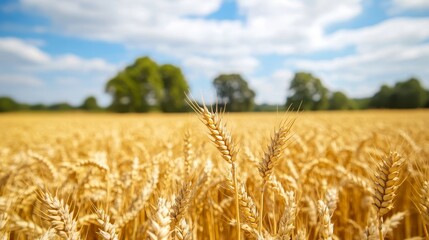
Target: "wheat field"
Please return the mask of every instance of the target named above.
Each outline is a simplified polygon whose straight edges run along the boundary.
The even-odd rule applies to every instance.
[[[429,111],[422,110],[404,111],[363,111],[349,112],[220,114],[195,105],[196,113],[164,115],[158,114],[132,115],[73,113],[20,113],[0,115],[0,239],[254,239],[424,239],[428,239],[429,215]]]

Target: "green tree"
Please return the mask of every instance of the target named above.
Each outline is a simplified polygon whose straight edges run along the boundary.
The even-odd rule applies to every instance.
[[[372,108],[419,108],[425,106],[428,98],[426,90],[421,85],[419,80],[415,78],[410,78],[409,80],[402,82],[397,82],[393,88],[386,85],[383,85],[377,93],[371,98],[369,106]]]
[[[80,107],[80,109],[88,111],[95,111],[100,110],[100,107],[98,106],[96,98],[94,96],[90,96],[86,98]]]
[[[159,110],[161,100],[163,97],[163,82],[157,64],[148,57],[144,57],[142,58],[138,58],[132,65],[128,66],[122,71],[118,73],[115,77],[108,81],[106,87],[106,91],[112,95],[113,99],[112,103],[109,108],[114,111],[121,112],[147,112],[150,110]]]
[[[247,82],[238,74],[222,74],[215,78],[213,82],[216,91],[218,100],[218,104],[222,106],[225,105],[227,111],[237,112],[248,111],[252,111],[254,107],[254,102],[255,92],[249,87]]]
[[[356,109],[356,105],[353,100],[349,99],[344,93],[338,91],[333,93],[329,100],[329,109],[332,110],[347,110]]]
[[[309,73],[303,72],[297,72],[293,78],[289,88],[289,93],[286,101],[286,105],[295,107],[301,106],[301,109],[306,110],[323,110],[328,108],[329,104],[328,95],[328,91],[326,87],[324,87],[320,79],[316,77]]]
[[[60,102],[62,103],[57,103],[49,106],[48,109],[48,110],[57,111],[67,111],[72,110],[75,108],[69,104],[65,102]]]
[[[389,108],[417,108],[424,107],[426,103],[427,99],[426,92],[420,83],[420,81],[414,78],[412,78],[403,82],[399,82],[395,84],[394,90],[389,99]]]
[[[4,112],[15,111],[20,110],[19,105],[16,101],[9,97],[0,97],[0,112]]]
[[[429,108],[429,90],[426,90],[427,102],[426,100],[425,108]]]
[[[185,100],[186,98],[186,94],[189,93],[189,88],[188,84],[183,75],[181,70],[177,67],[170,64],[166,64],[161,66],[159,70],[163,81],[164,89],[164,96],[161,103],[161,109],[165,112],[178,112],[185,111],[187,105]]]
[[[371,99],[369,103],[369,107],[372,108],[388,108],[389,106],[389,101],[392,94],[394,90],[390,87],[387,85],[382,85],[380,89]]]

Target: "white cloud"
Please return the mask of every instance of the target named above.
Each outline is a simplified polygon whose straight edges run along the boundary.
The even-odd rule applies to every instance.
[[[51,60],[49,56],[45,53],[41,51],[35,46],[24,41],[16,38],[0,38],[0,64],[4,66],[6,65],[19,63],[26,64],[45,64]]]
[[[253,90],[256,91],[256,102],[261,103],[278,104],[282,104],[286,101],[287,91],[294,74],[288,70],[277,70],[271,75],[267,77],[250,77],[249,80],[250,85]]]
[[[429,44],[422,44],[414,46],[391,45],[369,52],[363,52],[350,56],[336,58],[329,60],[321,60],[317,61],[309,60],[299,60],[297,59],[288,61],[287,64],[293,64],[296,68],[313,72],[324,81],[327,86],[333,90],[338,89],[346,91],[350,96],[359,97],[369,96],[378,90],[379,86],[384,83],[391,83],[413,76],[419,77],[425,85],[429,86],[429,69],[427,65],[429,61]]]
[[[72,54],[68,54],[57,56],[51,56],[47,53],[39,49],[38,46],[40,42],[33,40],[28,42],[18,38],[0,38],[0,69],[5,72],[12,70],[12,71],[23,70],[39,72],[54,71],[66,71],[89,72],[103,72],[115,70],[117,67],[99,58],[91,59],[84,59]]]
[[[391,10],[393,13],[398,12],[410,10],[419,11],[421,11],[429,9],[429,1],[425,0],[392,0],[391,5]]]
[[[224,59],[209,58],[207,57],[192,56],[185,59],[183,63],[185,67],[190,68],[193,74],[197,74],[209,78],[213,78],[217,75],[223,73],[241,73],[239,74],[248,73],[252,73],[258,67],[259,63],[257,59],[253,57],[235,57]]]
[[[80,90],[88,88],[98,88],[97,97],[103,99],[102,104],[107,104],[107,99],[103,92],[105,81],[117,71],[119,66],[111,64],[100,58],[87,59],[71,54],[66,54],[57,56],[53,56],[41,50],[38,46],[39,42],[34,40],[26,41],[16,38],[0,38],[0,95],[15,93],[18,100],[24,101],[33,98],[33,101],[39,101],[52,103],[61,100],[66,100],[74,104],[78,104],[81,98],[85,98],[80,94],[86,94]],[[38,91],[33,91],[33,87],[37,87]]]
[[[37,78],[31,76],[23,75],[4,75],[0,74],[0,85],[11,86],[18,86],[35,87],[43,85],[43,81]]]
[[[200,18],[218,10],[221,0],[194,1],[190,0],[180,1],[159,0],[153,1],[129,0],[125,2],[96,0],[90,2],[82,0],[65,2],[52,0],[22,0],[21,4],[25,9],[39,12],[51,19],[56,31],[81,37],[122,43],[128,46],[136,46],[148,49],[156,49],[165,53],[182,56],[196,55],[227,56],[234,54],[247,55],[255,53],[281,53],[286,54],[299,52],[318,46],[319,39],[323,37],[323,29],[330,24],[350,19],[359,14],[362,9],[360,4],[361,0],[347,0],[339,2],[323,0],[311,1],[294,0],[290,1],[275,0],[271,1],[241,0],[237,2],[240,12],[247,19],[243,22],[236,20],[209,20]]]
[[[319,51],[334,51],[346,48],[355,49],[355,52],[345,57],[328,60],[311,61],[304,58],[297,58],[295,62],[290,61],[288,65],[298,69],[311,70],[334,89],[342,89],[355,96],[373,93],[382,81],[395,81],[412,74],[416,74],[425,80],[429,79],[425,65],[428,61],[426,42],[429,38],[429,18],[400,18],[392,17],[375,25],[352,29],[340,30],[327,35],[324,30],[333,24],[352,20],[364,10],[363,5],[366,0],[345,0],[341,1],[323,0],[272,0],[268,1],[252,0],[237,0],[237,5],[241,14],[245,20],[215,20],[203,18],[218,10],[222,0],[207,0],[203,1],[187,0],[174,1],[168,0],[127,0],[123,1],[85,0],[66,1],[46,0],[20,0],[20,6],[25,10],[38,13],[51,20],[52,26],[51,31],[69,36],[119,43],[128,48],[148,50],[178,59],[194,89],[195,85],[208,89],[212,79],[219,73],[237,72],[249,77],[250,84],[258,90],[257,101],[284,103],[288,81],[283,79],[292,74],[288,69],[275,72],[268,76],[252,77],[262,66],[258,56],[274,54],[285,57],[304,53],[308,56]],[[119,68],[101,59],[86,59],[73,55],[52,56],[40,50],[37,45],[17,39],[0,39],[0,63],[7,67],[0,67],[0,71],[9,71],[9,66],[19,66],[27,71],[40,72],[61,72],[98,73],[99,78],[114,72]],[[428,9],[429,1],[413,0],[392,0],[392,8],[401,11]],[[196,81],[206,81],[202,85]],[[365,88],[361,83],[366,82]]]
[[[351,30],[340,30],[329,36],[321,43],[322,48],[340,49],[349,46],[356,46],[358,51],[371,51],[391,45],[406,45],[411,46],[427,40],[429,37],[429,18],[396,18],[387,20],[375,25]]]

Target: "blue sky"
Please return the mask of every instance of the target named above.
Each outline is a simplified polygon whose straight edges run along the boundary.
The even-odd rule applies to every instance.
[[[414,76],[419,78],[425,86],[429,88],[429,0],[391,0],[387,1],[355,0],[334,1],[324,0],[207,0],[203,1],[193,0],[172,1],[168,0],[129,0],[125,1],[85,0],[66,1],[46,0],[0,0],[0,93],[28,103],[51,103],[64,101],[78,105],[89,95],[95,95],[102,105],[109,105],[110,97],[103,91],[106,81],[139,56],[149,56],[160,64],[171,63],[181,67],[189,83],[194,96],[209,99],[215,94],[211,82],[220,73],[240,73],[256,91],[258,103],[284,104],[289,84],[295,71],[308,71],[319,77],[329,89],[343,91],[351,97],[361,97],[370,96],[376,92],[381,84],[390,84]]]

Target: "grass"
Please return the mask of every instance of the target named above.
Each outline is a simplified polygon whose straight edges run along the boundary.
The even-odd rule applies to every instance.
[[[292,114],[251,113],[220,115],[203,108],[199,114],[139,114],[21,113],[0,115],[0,239],[222,239],[402,239],[428,236],[429,131],[429,110],[300,113],[297,118]]]

